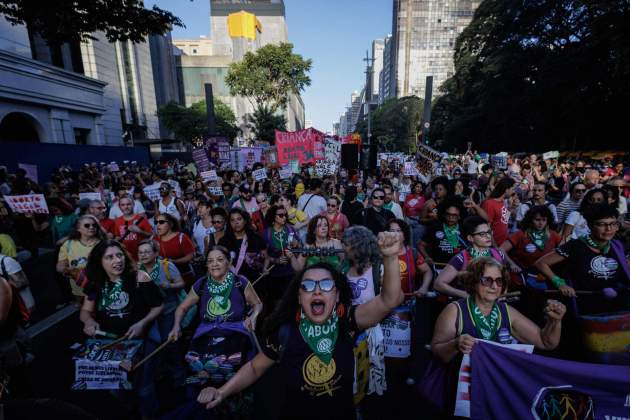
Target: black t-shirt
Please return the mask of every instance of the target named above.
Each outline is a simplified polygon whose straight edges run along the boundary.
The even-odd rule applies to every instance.
[[[262,271],[264,260],[261,252],[266,249],[266,245],[263,239],[258,235],[254,233],[248,233],[247,238],[247,243],[246,254],[244,257],[243,262],[237,274],[241,275],[252,281],[258,277]],[[236,267],[238,263],[239,255],[242,243],[242,239],[238,239],[234,238],[230,240],[225,236],[219,240],[219,245],[226,247],[231,254],[233,258],[232,264]]]
[[[379,211],[377,211],[373,208],[370,207],[363,210],[364,211],[359,212],[359,216],[357,220],[357,223],[362,225],[369,229],[376,236],[381,232],[385,231],[387,223],[391,220],[395,219],[395,215],[389,210],[383,208]]]
[[[162,305],[163,301],[163,297],[157,285],[151,281],[146,282],[138,282],[136,287],[130,287],[124,286],[118,298],[107,307],[100,309],[98,308],[100,296],[94,291],[88,292],[87,299],[96,302],[97,307],[96,316],[96,320],[99,325],[101,330],[118,335],[126,333],[130,326],[136,323],[145,317],[152,308]]]
[[[354,366],[353,337],[357,329],[354,319],[354,307],[345,318],[340,319],[339,332],[331,363],[326,365],[314,354],[302,337],[297,324],[288,324],[280,329],[285,334],[279,333],[266,339],[261,351],[268,357],[279,362],[274,368],[279,370],[280,384],[283,388],[278,390],[284,403],[280,410],[280,419],[349,420],[356,418],[353,400]]]
[[[466,245],[460,234],[460,240],[457,247],[454,248],[447,239],[443,229],[443,222],[436,222],[430,225],[422,240],[426,245],[426,251],[435,263],[447,264],[453,256],[454,256],[464,249]]]
[[[357,224],[357,218],[361,211],[364,207],[363,204],[358,201],[351,202],[343,201],[340,211],[347,217],[350,224],[353,225]]]
[[[556,252],[567,259],[565,278],[568,284],[576,290],[599,291],[605,288],[617,288],[621,284],[626,286],[630,285],[630,281],[626,276],[622,266],[612,248],[605,255],[595,252],[580,239],[574,239],[557,248]],[[579,314],[589,314],[611,312],[627,309],[623,294],[619,294],[616,299],[606,299],[602,296],[581,296],[577,299]]]

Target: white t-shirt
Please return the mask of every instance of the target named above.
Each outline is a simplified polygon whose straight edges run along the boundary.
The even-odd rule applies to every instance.
[[[297,208],[305,213],[308,217],[310,219],[323,212],[327,210],[327,204],[325,199],[320,195],[315,195],[311,193],[305,193],[299,198]]]
[[[392,202],[383,206],[384,208],[389,210],[394,214],[397,219],[404,219],[403,213],[400,204],[396,203],[392,201]],[[389,204],[391,204],[391,208],[390,206]]]
[[[352,276],[348,274],[346,276],[352,292],[352,305],[354,306],[362,304],[370,300],[375,297],[373,274],[372,273],[372,267],[370,266],[363,274],[356,276]]]
[[[193,238],[197,251],[199,255],[205,255],[205,245],[204,241],[205,237],[215,232],[215,230],[212,225],[206,229],[203,224],[201,219],[194,225],[192,233]]]
[[[571,239],[577,239],[582,236],[590,234],[590,229],[586,221],[582,215],[578,211],[574,211],[570,213],[565,222],[565,224],[573,226],[573,230],[571,235]]]
[[[181,220],[181,216],[176,204],[178,199],[175,198],[171,196],[171,202],[167,205],[163,204],[163,199],[161,198],[158,203],[158,208],[160,213],[166,213],[171,215],[177,219],[177,220]]]
[[[6,275],[13,275],[22,271],[21,265],[15,259],[0,253],[0,275],[4,275],[3,269],[6,270]]]

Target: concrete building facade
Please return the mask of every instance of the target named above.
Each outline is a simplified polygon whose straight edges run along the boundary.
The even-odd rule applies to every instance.
[[[480,0],[393,0],[392,44],[389,56],[391,62],[389,68],[391,74],[390,89],[387,97],[401,97],[413,95],[424,97],[426,76],[433,75],[433,96],[437,95],[439,86],[454,73],[453,56],[456,38],[472,20],[474,12],[480,3]],[[387,86],[387,79],[383,82]]]
[[[73,45],[67,44],[54,48],[47,45],[45,41],[22,25],[13,26],[0,15],[0,140],[8,140],[61,143],[100,145],[123,145],[125,140],[160,139],[160,129],[157,115],[156,84],[153,75],[154,68],[149,43],[108,42],[102,33],[93,34],[95,39]],[[178,97],[173,91],[177,86],[172,84],[169,93],[161,97],[165,98]],[[169,77],[165,76],[160,80],[159,87],[167,88],[164,83]]]

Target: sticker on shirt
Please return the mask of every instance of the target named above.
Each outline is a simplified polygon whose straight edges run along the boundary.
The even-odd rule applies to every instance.
[[[400,273],[402,274],[407,272],[407,265],[406,261],[402,260],[399,259],[399,263]]]
[[[414,198],[409,201],[409,206],[412,207],[416,206],[416,205],[418,202],[418,200]]]
[[[326,395],[333,396],[333,392],[341,387],[336,385],[341,380],[341,375],[334,378],[336,371],[336,364],[334,359],[331,359],[330,363],[327,365],[323,362],[313,353],[305,361],[303,365],[302,370],[305,385],[301,389],[307,391],[312,395],[316,397]]]
[[[598,278],[607,280],[615,277],[615,275],[619,266],[618,262],[614,259],[600,255],[595,257],[591,261],[590,266],[591,268],[590,273]]]
[[[440,240],[444,239],[445,235],[444,232],[440,231],[438,231],[435,233],[435,237]]]
[[[352,281],[349,281],[349,284],[352,291],[352,299],[358,299],[361,295],[362,291],[364,291],[367,287],[368,283],[366,278],[359,278],[356,282]]]
[[[117,317],[122,318],[128,314],[129,314],[129,310],[126,310],[128,306],[130,301],[129,296],[125,291],[120,291],[106,309],[108,317]]]
[[[207,308],[207,313],[210,318],[214,318],[225,315],[229,311],[231,307],[231,302],[229,298],[225,298],[222,296],[215,296],[208,301]],[[224,300],[225,299],[228,301],[224,302]]]
[[[525,247],[525,251],[529,253],[532,253],[536,252],[536,246],[533,244],[527,244]]]

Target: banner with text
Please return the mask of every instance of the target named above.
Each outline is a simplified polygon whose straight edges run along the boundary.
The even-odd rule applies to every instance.
[[[301,164],[315,163],[317,159],[324,159],[324,146],[323,144],[324,134],[312,128],[294,132],[287,132],[275,131],[275,143],[277,150],[279,164],[284,165],[292,160],[296,160]]]
[[[581,363],[527,354],[486,343],[478,342],[471,353],[471,386],[470,419],[525,419],[548,420],[552,419],[605,420],[630,418],[630,366]]]
[[[48,214],[49,211],[43,194],[31,194],[27,195],[4,196],[6,202],[14,213],[29,213]]]

